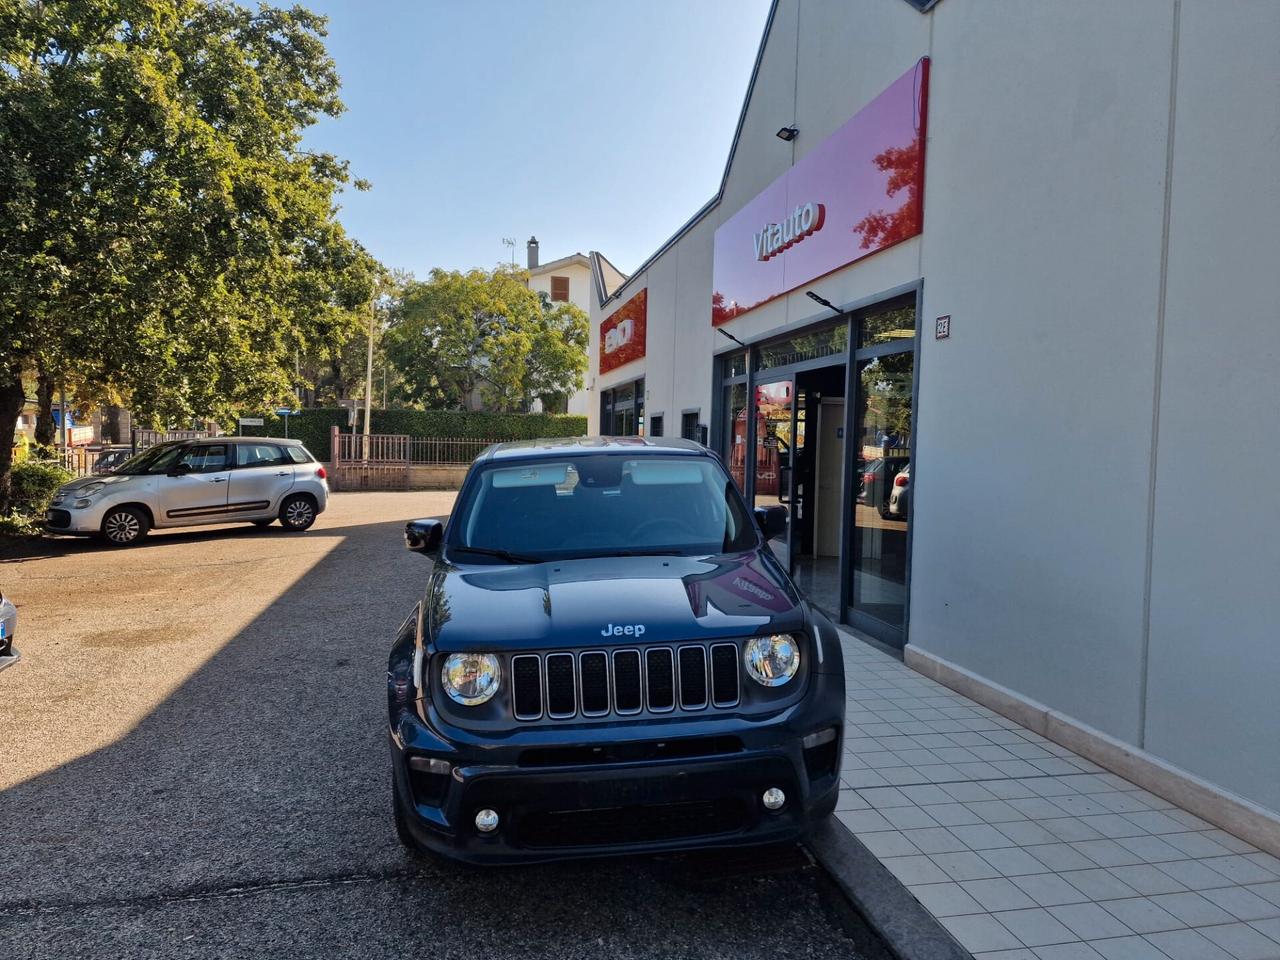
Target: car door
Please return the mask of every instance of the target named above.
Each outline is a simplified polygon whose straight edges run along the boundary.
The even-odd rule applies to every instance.
[[[234,444],[234,466],[230,474],[228,512],[230,516],[257,517],[273,516],[278,512],[281,500],[292,486],[294,479],[294,465],[280,446],[268,443],[241,443]]]
[[[215,520],[226,514],[229,479],[228,447],[227,443],[203,443],[190,445],[179,455],[175,463],[157,477],[155,518],[158,525],[175,525]]]

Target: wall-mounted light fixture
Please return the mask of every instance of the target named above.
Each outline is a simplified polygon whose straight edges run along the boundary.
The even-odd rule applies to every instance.
[[[817,303],[828,308],[839,315],[843,315],[843,311],[837,307],[828,300],[824,298],[812,291],[806,291],[806,296]]]
[[[739,345],[745,348],[747,345],[738,338],[723,328],[716,328],[717,332]]]
[[[789,142],[795,139],[799,132],[797,127],[793,126],[784,126],[777,131],[776,136],[781,140]]]

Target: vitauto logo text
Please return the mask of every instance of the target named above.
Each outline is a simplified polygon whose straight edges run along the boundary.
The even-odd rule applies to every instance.
[[[618,322],[616,326],[605,333],[603,350],[606,354],[611,353],[631,342],[634,331],[634,320],[629,317]]]
[[[767,224],[759,233],[753,234],[756,258],[761,261],[765,261],[781,253],[801,240],[821,229],[825,218],[825,208],[823,204],[810,202],[798,207],[781,222]]]

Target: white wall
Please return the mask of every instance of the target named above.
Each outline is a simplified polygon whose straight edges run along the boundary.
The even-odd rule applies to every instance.
[[[569,264],[541,274],[531,275],[528,286],[534,292],[544,292],[550,297],[552,276],[567,276],[569,280],[569,302],[577,306],[589,315],[595,298],[592,283],[591,268],[587,262]],[[588,369],[583,378],[583,388],[572,393],[568,399],[566,412],[570,414],[587,415],[591,404],[588,388],[591,378],[591,368]],[[541,409],[541,401],[535,401],[535,409]]]
[[[585,263],[574,263],[543,273],[530,276],[529,288],[537,292],[551,293],[551,276],[568,276],[570,283],[569,301],[585,311],[589,311],[590,302],[593,297],[591,286],[591,273],[589,265]]]
[[[1139,736],[1147,507],[1172,29],[1172,2],[1003,4],[1000,17],[975,16],[971,3],[942,3],[934,14],[922,265],[925,325],[941,314],[952,315],[951,340],[923,339],[918,417],[910,642],[1134,744]]]
[[[1167,285],[1156,470],[1146,748],[1209,779],[1226,785],[1274,810],[1280,810],[1280,587],[1280,508],[1277,496],[1280,467],[1280,242],[1280,180],[1276,160],[1280,140],[1280,3],[1183,0],[1180,30]]]

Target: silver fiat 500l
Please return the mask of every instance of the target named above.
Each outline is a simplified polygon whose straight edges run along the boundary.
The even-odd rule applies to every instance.
[[[150,529],[247,521],[264,527],[278,520],[286,530],[305,531],[326,507],[328,494],[326,471],[299,441],[274,438],[223,437],[162,443],[131,457],[109,474],[82,478],[62,487],[53,498],[45,520],[51,533],[100,536],[111,545],[126,546],[140,541]]]

